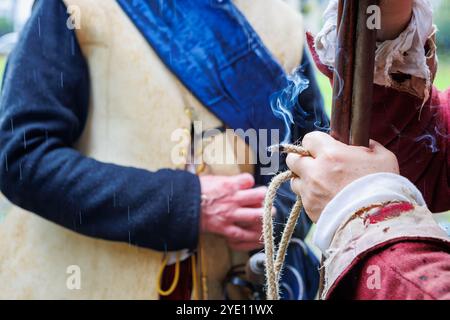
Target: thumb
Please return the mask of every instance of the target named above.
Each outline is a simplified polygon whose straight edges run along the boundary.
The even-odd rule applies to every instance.
[[[378,142],[374,140],[370,140],[369,145],[369,149],[374,152],[377,153],[379,153],[385,151],[386,149],[383,145]]]

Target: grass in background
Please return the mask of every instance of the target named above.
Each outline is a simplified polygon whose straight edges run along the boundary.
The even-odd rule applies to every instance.
[[[3,221],[6,216],[6,213],[9,212],[12,206],[11,206],[10,202],[5,199],[1,193],[0,196],[0,223]],[[0,56],[0,87],[1,89],[3,74],[6,63],[6,59],[4,56]]]
[[[331,115],[332,95],[332,89],[330,81],[327,77],[323,75],[320,71],[316,70],[317,79],[318,83],[319,86],[324,99],[325,107],[326,111],[328,115]]]
[[[444,53],[444,54],[439,56],[438,72],[435,79],[434,83],[437,88],[441,90],[445,90],[449,88],[450,88],[450,58],[448,54]]]
[[[3,75],[6,63],[6,57],[2,56],[0,56],[0,89],[2,85],[2,83]]]

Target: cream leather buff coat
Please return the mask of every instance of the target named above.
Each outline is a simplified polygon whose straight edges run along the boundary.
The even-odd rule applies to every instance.
[[[185,169],[184,163],[175,165],[171,158],[174,147],[184,141],[179,153],[182,158],[188,155],[191,123],[196,120],[202,121],[203,130],[222,126],[222,122],[204,108],[165,66],[114,0],[65,0],[66,5],[77,5],[81,10],[81,28],[75,31],[90,71],[91,85],[90,110],[86,126],[77,148],[84,154],[100,161],[152,170],[164,168]],[[123,244],[89,238],[67,230],[19,208],[14,208],[0,224],[0,298],[56,299],[157,299],[157,274],[162,258],[160,253]],[[303,47],[302,18],[279,0],[235,0],[236,4],[286,71],[290,71],[300,64]],[[229,250],[223,240],[214,236],[202,236],[207,264],[209,298],[221,298],[220,283],[233,262],[243,258]],[[244,171],[252,171],[252,166],[218,165],[207,167],[205,173],[223,175],[232,175]],[[80,290],[68,290],[66,283],[69,276],[66,272],[69,265],[80,266],[82,283]],[[223,144],[232,143],[233,137],[219,136],[206,148],[217,148],[216,152],[207,152],[220,157]],[[185,135],[182,140],[172,141],[171,136],[178,129],[182,129]],[[225,156],[235,157],[235,153]]]

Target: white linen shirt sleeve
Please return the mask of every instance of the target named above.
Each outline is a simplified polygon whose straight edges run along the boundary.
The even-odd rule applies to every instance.
[[[382,86],[391,87],[393,81],[391,75],[395,73],[401,73],[410,75],[425,80],[425,89],[424,96],[426,101],[429,96],[429,92],[432,82],[432,74],[427,63],[427,55],[425,51],[425,43],[436,33],[436,27],[433,23],[433,15],[432,6],[429,0],[414,0],[413,7],[413,16],[407,28],[395,39],[377,43],[375,62],[375,83]],[[336,45],[338,0],[331,0],[324,14],[324,26],[315,38],[315,48],[322,63],[333,68],[335,61]]]

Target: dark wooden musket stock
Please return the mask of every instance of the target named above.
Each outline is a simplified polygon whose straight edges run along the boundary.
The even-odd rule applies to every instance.
[[[357,0],[340,0],[340,7],[338,15],[340,16],[339,26],[337,34],[336,56],[333,83],[333,99],[331,121],[331,135],[338,140],[349,145],[350,139],[350,129],[351,113],[354,57],[354,46],[356,26]]]
[[[338,12],[338,23],[336,53],[333,87],[333,100],[331,122],[331,136],[344,143],[361,146],[368,146],[370,135],[370,111],[373,98],[373,86],[375,55],[376,29],[370,30],[367,22],[369,17],[367,10],[369,6],[378,4],[379,0],[340,0]]]

